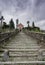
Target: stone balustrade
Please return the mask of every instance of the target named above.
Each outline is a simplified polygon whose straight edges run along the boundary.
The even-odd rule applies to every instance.
[[[33,32],[26,30],[25,33],[30,36],[36,39],[42,41],[40,42],[45,42],[45,33],[37,32]]]
[[[18,33],[20,31],[12,31],[14,32],[10,32],[0,33],[0,43],[1,43],[8,40],[10,38]]]

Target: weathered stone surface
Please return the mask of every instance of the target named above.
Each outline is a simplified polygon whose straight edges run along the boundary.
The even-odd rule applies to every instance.
[[[29,36],[22,32],[21,32],[14,38],[16,39],[14,39],[9,43],[5,46],[3,47],[6,49],[18,49],[18,51],[12,51],[14,52],[10,51],[9,53],[10,57],[11,60],[12,58],[12,61],[29,61],[33,60],[31,61],[38,60],[38,51],[34,50],[36,49],[39,50],[40,48],[40,46],[38,46],[37,41]],[[27,51],[25,50],[28,49]],[[24,50],[23,51],[23,49],[24,49]],[[31,49],[32,49],[32,50],[31,51]],[[21,50],[21,51],[20,52],[20,50]]]
[[[27,35],[25,33],[21,32],[7,44],[4,46],[3,49],[2,49],[3,51],[7,49],[9,51],[9,61],[11,61],[11,62],[24,62],[25,61],[25,62],[29,62],[29,61],[39,61],[39,60],[42,60],[43,57],[43,50],[40,51],[41,48],[41,46],[37,44],[37,40]],[[30,63],[27,64],[28,63],[22,64],[21,63],[19,65],[30,65]],[[32,64],[32,65],[36,65],[36,64]],[[18,65],[17,63],[16,65]],[[45,58],[45,55],[44,55]],[[45,52],[45,51],[44,52]],[[13,64],[12,64],[13,65]],[[14,64],[15,65],[15,64]]]
[[[25,33],[30,36],[39,41],[37,43],[43,46],[44,48],[45,46],[45,33],[37,32],[33,32],[26,30],[25,29]]]

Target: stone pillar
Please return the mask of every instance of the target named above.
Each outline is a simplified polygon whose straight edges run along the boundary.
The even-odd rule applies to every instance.
[[[9,61],[9,51],[7,50],[5,50],[3,56],[3,61]]]
[[[39,51],[38,60],[41,61],[42,61],[43,57],[43,51],[40,49]]]

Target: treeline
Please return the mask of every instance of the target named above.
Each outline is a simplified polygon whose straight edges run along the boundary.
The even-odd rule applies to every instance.
[[[31,31],[33,31],[40,32],[40,28],[36,26],[35,25],[34,21],[32,22],[32,26],[28,25],[30,24],[30,21],[27,21],[27,27],[24,28],[27,29]]]
[[[5,21],[4,23],[3,20],[5,20],[3,16],[2,15],[0,19],[1,23],[1,28],[3,29],[7,29],[7,28],[11,29],[15,29],[15,27],[13,19],[10,20],[8,25]]]
[[[8,24],[5,22],[2,21],[5,20],[3,16],[2,15],[0,19],[1,23],[2,29],[12,29],[10,30],[15,29],[15,25],[13,19],[11,18],[12,19],[8,22],[10,23]],[[24,28],[27,29],[31,31],[40,31],[40,28],[36,26],[35,25],[34,21],[32,22],[32,26],[30,26],[30,21],[27,21],[27,27]],[[19,20],[20,19],[16,19],[16,29],[17,27]],[[2,24],[3,22],[3,26]]]
[[[13,19],[12,18],[9,22],[9,24],[8,24],[5,22],[3,22],[3,24],[2,28],[5,29],[10,28],[11,29],[15,29],[15,27]]]

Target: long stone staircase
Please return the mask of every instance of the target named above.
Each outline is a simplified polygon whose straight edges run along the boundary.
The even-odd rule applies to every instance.
[[[40,51],[39,51],[41,47],[41,45],[40,47],[37,43],[37,40],[34,39],[29,36],[28,37],[25,33],[21,32],[17,35],[17,36],[12,39],[11,40],[10,42],[5,45],[4,45],[2,49],[0,49],[0,61],[4,61],[3,60],[4,51],[7,50],[9,51],[9,57],[8,61],[18,62],[22,62],[27,61],[25,62],[30,61],[39,61],[40,60],[41,61],[43,59],[41,55],[39,55],[43,53],[41,52],[40,54]]]

